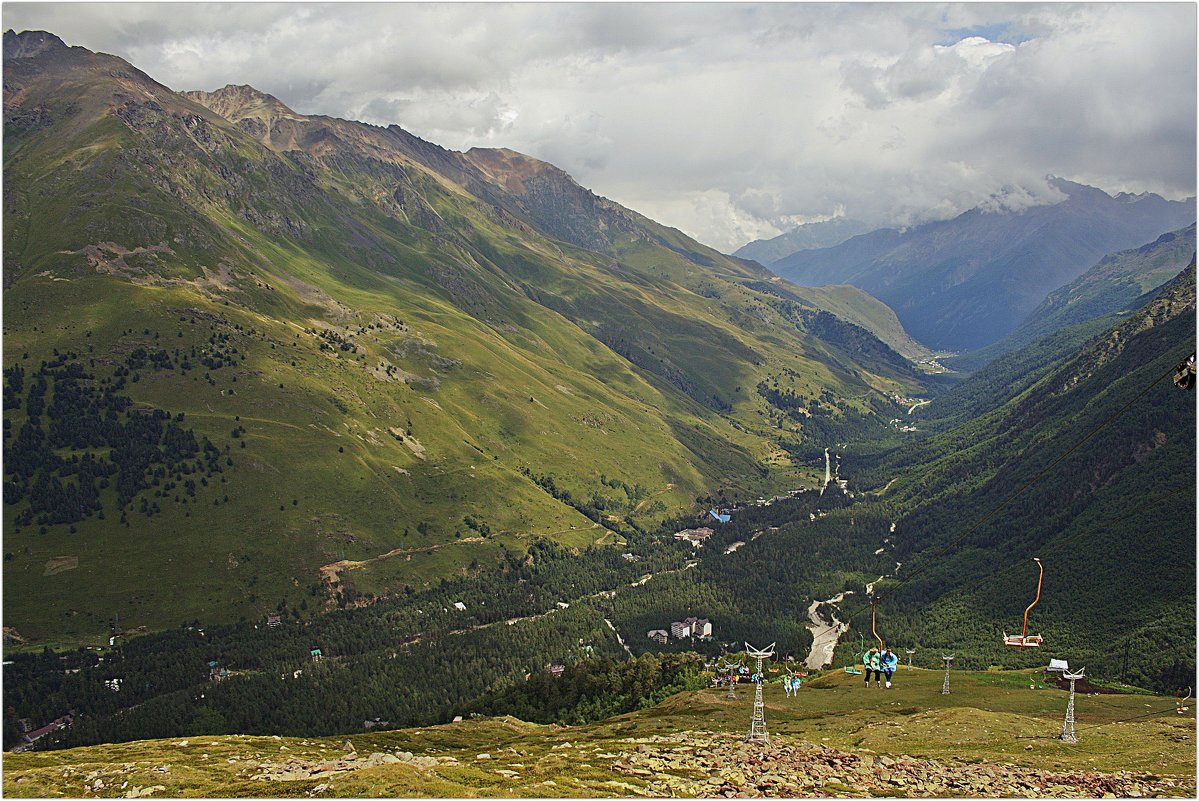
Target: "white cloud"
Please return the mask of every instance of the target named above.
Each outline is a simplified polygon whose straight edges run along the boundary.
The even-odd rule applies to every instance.
[[[978,204],[1031,204],[1053,196],[1043,177],[1050,173],[1113,190],[1156,191],[1175,197],[1195,193],[1196,7],[1192,4],[760,4],[99,4],[5,3],[5,27],[50,29],[71,43],[121,55],[171,87],[185,89],[249,82],[298,110],[399,125],[447,147],[506,146],[555,163],[592,189],[723,249],[841,209],[845,216],[880,224],[903,224],[956,213]]]

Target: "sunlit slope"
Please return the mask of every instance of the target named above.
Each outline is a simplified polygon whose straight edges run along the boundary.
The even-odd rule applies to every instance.
[[[363,599],[345,581],[372,593],[396,592],[465,570],[543,535],[577,546],[619,540],[606,531],[680,510],[718,486],[754,494],[815,481],[813,468],[792,464],[781,444],[805,437],[802,424],[773,421],[756,384],[777,379],[808,393],[854,398],[829,405],[833,417],[890,391],[919,386],[913,374],[809,335],[798,305],[744,287],[755,266],[722,256],[623,209],[611,213],[631,221],[600,254],[558,238],[466,159],[399,131],[300,115],[249,89],[240,103],[257,103],[252,115],[225,117],[162,86],[119,59],[9,34],[5,65],[5,367],[24,371],[6,382],[6,450],[21,441],[22,473],[6,475],[5,622],[27,640],[97,641],[117,614],[123,627],[159,628],[193,620],[254,618],[281,606],[300,614]],[[154,457],[123,506],[116,475],[94,481],[97,509],[87,509],[76,458],[111,460],[113,433],[71,438],[53,399],[62,391],[116,399],[122,431],[158,409],[219,459]],[[47,414],[30,416],[30,393],[42,383]],[[32,489],[50,485],[53,499],[34,510]],[[25,426],[41,431],[53,448],[20,438]]]

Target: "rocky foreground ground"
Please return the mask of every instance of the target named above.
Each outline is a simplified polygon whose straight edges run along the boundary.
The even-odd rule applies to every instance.
[[[476,746],[436,747],[419,753],[394,747],[359,753],[352,741],[292,740],[235,737],[223,740],[163,742],[158,761],[59,764],[31,772],[6,770],[5,795],[63,795],[79,797],[265,796],[270,797],[398,796],[453,797],[487,796],[592,797],[1072,797],[1099,798],[1195,797],[1194,777],[1161,776],[1145,772],[1050,771],[1008,764],[939,760],[846,751],[788,736],[774,736],[769,743],[747,743],[735,734],[688,730],[671,734],[572,742],[566,729],[539,726],[539,736],[492,742],[497,746],[484,752]]]
[[[852,797],[875,796],[945,797],[1121,797],[1194,796],[1195,782],[1136,772],[1101,773],[1092,771],[1048,772],[1011,765],[934,761],[902,755],[894,757],[850,753],[818,744],[775,738],[769,743],[747,743],[690,732],[676,740],[665,738],[639,745],[613,762],[615,772],[647,780],[646,789],[651,795],[702,797]]]

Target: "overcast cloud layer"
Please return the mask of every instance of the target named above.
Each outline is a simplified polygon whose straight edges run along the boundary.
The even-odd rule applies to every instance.
[[[750,4],[69,4],[8,2],[3,5],[4,28],[50,30],[71,44],[120,55],[174,89],[210,89],[244,82],[275,95],[297,111],[399,126],[448,148],[508,147],[560,165],[583,185],[725,251],[807,221],[841,214],[883,226],[947,217],[979,204],[1028,205],[1054,197],[1044,180],[1049,173],[1114,191],[1153,191],[1175,198],[1194,194],[1196,167],[1196,7],[1193,3],[1064,5]]]

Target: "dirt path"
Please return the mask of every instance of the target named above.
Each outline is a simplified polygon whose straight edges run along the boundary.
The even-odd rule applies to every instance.
[[[476,536],[459,539],[452,542],[441,543],[417,548],[397,548],[380,555],[363,560],[340,560],[320,567],[319,572],[323,580],[335,591],[336,587],[340,582],[340,572],[361,568],[372,563],[400,556],[406,556],[418,553],[433,552],[449,546],[465,543],[476,543],[485,541],[483,537]]]
[[[653,500],[659,496],[675,488],[675,483],[668,483],[664,488],[644,499],[634,508],[633,514],[639,513]]]
[[[577,532],[582,531],[593,530],[601,527],[599,523],[594,523],[593,521],[592,525],[584,529],[580,529],[576,527],[571,527],[559,531],[551,532],[541,536],[553,537],[557,535]]]

